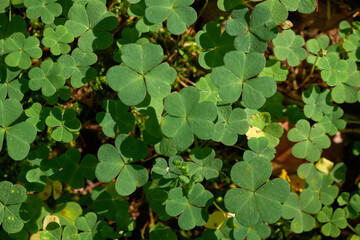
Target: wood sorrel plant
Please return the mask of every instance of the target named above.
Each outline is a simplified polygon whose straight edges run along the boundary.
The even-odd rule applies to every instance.
[[[360,239],[360,225],[355,226],[360,210],[360,192],[354,182],[346,181],[348,167],[355,168],[360,164],[338,163],[324,158],[323,151],[332,145],[334,134],[339,138],[340,131],[359,133],[358,129],[346,128],[346,124],[358,123],[359,117],[343,110],[344,103],[359,107],[360,74],[358,68],[360,57],[360,22],[340,22],[339,42],[331,41],[325,34],[306,40],[290,28],[293,24],[288,20],[294,13],[309,14],[317,9],[317,0],[107,0],[1,0],[0,8],[0,239],[82,240],[129,239],[169,240],[182,239],[294,239],[301,234],[321,235],[336,238]],[[276,147],[288,141],[294,142],[291,152],[295,158],[304,159],[297,171],[299,186],[284,172],[279,176],[273,169]],[[204,23],[199,20],[209,4],[216,4],[220,16]],[[349,153],[353,158],[360,155],[360,144],[349,138],[342,143],[354,150]],[[290,123],[286,135],[280,122]],[[299,95],[288,94],[282,86],[286,86]],[[304,71],[296,76],[296,69],[300,65]],[[356,178],[360,171],[354,170],[352,177]]]

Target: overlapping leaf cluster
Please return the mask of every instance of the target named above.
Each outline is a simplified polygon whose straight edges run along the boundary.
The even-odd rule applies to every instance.
[[[306,42],[303,37],[286,27],[289,12],[310,13],[318,7],[315,0],[285,0],[245,1],[217,0],[217,7],[225,13],[220,22],[209,21],[194,35],[193,30],[206,5],[199,9],[194,0],[139,0],[117,1],[93,0],[14,0],[0,2],[0,161],[21,161],[13,171],[20,169],[16,182],[0,181],[0,239],[103,239],[138,238],[140,202],[148,205],[150,221],[142,226],[141,238],[149,225],[147,237],[151,239],[179,239],[169,219],[173,218],[182,230],[209,229],[192,233],[200,239],[258,239],[270,237],[275,224],[280,221],[288,223],[292,232],[298,234],[312,230],[319,224],[324,236],[338,237],[347,225],[347,220],[360,216],[360,194],[344,192],[339,195],[338,183],[345,182],[346,166],[342,163],[335,165],[322,157],[322,152],[331,146],[330,137],[346,127],[344,112],[338,104],[360,102],[360,74],[358,70],[360,33],[359,23],[340,23],[342,42],[329,46],[329,37],[324,35]],[[278,144],[286,137],[293,143],[292,152],[294,157],[309,161],[298,168],[298,177],[307,184],[299,192],[287,180],[273,176],[273,162]],[[287,82],[289,71],[305,61],[312,65],[312,71],[299,86],[307,84],[316,70],[320,83],[303,91],[300,106],[283,105],[283,96],[277,89],[277,82]],[[203,70],[184,70],[193,49]],[[283,127],[278,121],[286,117],[294,124],[285,137]],[[221,150],[238,149],[234,158],[223,160]],[[86,134],[93,130],[95,125],[99,141],[91,142]],[[266,58],[270,40],[274,56]],[[184,74],[193,75],[190,81]],[[82,98],[84,93],[90,100]]]

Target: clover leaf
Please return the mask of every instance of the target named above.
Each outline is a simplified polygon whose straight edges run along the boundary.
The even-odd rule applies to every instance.
[[[234,43],[235,48],[242,51],[247,52],[263,52],[266,50],[267,46],[266,40],[270,40],[274,39],[277,35],[278,31],[276,25],[272,19],[271,12],[268,6],[261,4],[255,7],[253,11],[250,19],[249,15],[249,11],[246,6],[242,5],[233,10],[231,14],[232,18],[227,21],[226,26],[226,32],[231,36],[236,36]]]
[[[243,156],[244,160],[250,160],[256,158],[264,158],[268,160],[270,160],[274,159],[276,150],[274,148],[270,147],[269,146],[269,142],[268,138],[264,137],[257,138],[253,137],[248,140],[248,145],[251,150],[247,150],[245,151]]]
[[[57,18],[62,12],[62,8],[60,4],[55,0],[24,0],[24,4],[27,9],[26,11],[26,15],[29,19],[34,20],[40,17],[41,17],[41,21],[45,23],[46,24],[50,24],[54,22],[56,16]]]
[[[272,171],[271,162],[265,159],[252,159],[250,160],[236,163],[231,170],[231,177],[233,181],[239,188],[229,190],[225,196],[225,206],[230,212],[235,213],[236,218],[239,223],[246,227],[257,225],[259,222],[274,223],[279,220],[281,216],[282,206],[281,204],[285,201],[290,191],[290,186],[285,180],[278,178],[266,182],[270,176]]]
[[[357,100],[358,92],[357,87],[360,87],[360,71],[357,70],[357,66],[355,62],[349,59],[345,60],[348,64],[348,78],[346,79],[341,79],[341,82],[337,83],[337,85],[333,88],[331,92],[331,96],[332,98],[335,102],[340,104],[345,102],[348,103],[355,103]]]
[[[314,64],[315,60],[317,56],[322,57],[320,52],[326,50],[329,46],[330,40],[328,36],[326,35],[320,35],[320,36],[314,39],[311,39],[306,42],[306,46],[307,50],[311,53],[308,57],[307,55],[307,62]]]
[[[85,5],[78,4],[74,4],[70,9],[68,15],[68,19],[65,24],[65,26],[74,37],[79,37],[78,44],[79,48],[85,52],[91,52],[100,49],[105,49],[110,46],[113,42],[113,35],[108,31],[115,29],[118,23],[117,18],[114,13],[107,11],[106,5],[100,1],[91,1]]]
[[[200,91],[200,98],[199,102],[208,101],[212,102],[216,104],[220,99],[218,96],[218,89],[213,83],[211,79],[211,74],[207,74],[205,77],[201,77],[199,80],[196,84],[196,89],[197,87]]]
[[[325,90],[321,92],[320,88],[317,86],[312,86],[302,93],[302,98],[305,104],[304,109],[304,113],[307,118],[310,118],[315,121],[319,121],[323,116],[325,114],[331,114],[333,111],[333,105],[331,101],[330,93],[330,89],[325,89]]]
[[[0,150],[2,149],[4,138],[6,139],[7,146],[7,150],[10,157],[15,160],[21,160],[25,158],[28,154],[30,149],[30,144],[35,140],[36,134],[36,129],[31,123],[27,122],[20,122],[14,123],[19,118],[23,111],[22,106],[17,100],[11,99],[5,99],[4,101],[0,101]]]
[[[275,24],[279,25],[285,21],[288,17],[288,11],[287,7],[289,7],[293,9],[297,7],[296,4],[297,1],[300,1],[298,0],[293,1],[292,0],[290,4],[286,4],[288,3],[287,1],[275,0],[268,0],[262,3],[267,6],[270,10],[272,15],[272,18]]]
[[[55,30],[51,28],[46,28],[43,33],[44,37],[42,40],[43,45],[46,47],[50,48],[51,53],[56,56],[70,52],[71,48],[68,44],[73,42],[74,38],[72,34],[70,33],[66,27],[62,25],[57,25],[59,26],[56,26]]]
[[[204,25],[203,30],[199,31],[196,35],[196,42],[204,51],[200,53],[198,61],[200,65],[204,68],[208,69],[224,65],[223,59],[224,55],[228,52],[234,50],[234,37],[229,35],[226,31],[222,33],[220,24],[216,22],[212,21]]]
[[[276,38],[274,40],[273,38],[274,50],[275,56],[280,60],[284,61],[283,60],[287,59],[288,64],[291,66],[296,66],[298,65],[300,61],[304,60],[306,57],[306,50],[302,47],[305,43],[303,38],[299,35],[295,35],[295,32],[291,30],[285,30],[282,34],[278,34]]]
[[[300,0],[300,3],[299,1],[297,11],[301,13],[308,14],[313,12],[317,8],[317,4],[316,0]]]
[[[346,125],[346,121],[342,119],[340,119],[343,115],[344,114],[343,110],[339,107],[335,107],[333,111],[331,113],[327,114],[326,114],[320,119],[319,124],[320,124],[325,128],[326,134],[327,132],[330,136],[334,136],[337,132],[342,130],[345,129]]]
[[[8,16],[4,14],[0,14],[0,55],[5,55],[3,54],[9,53],[5,49],[5,40],[11,36],[15,33],[23,33],[26,37],[27,35],[27,28],[25,20],[20,16],[13,16],[9,22]]]
[[[174,144],[181,149],[185,149],[193,143],[194,139],[193,133],[199,138],[203,140],[212,139],[214,131],[214,123],[213,123],[217,116],[216,107],[214,103],[207,101],[199,103],[200,93],[195,87],[187,87],[178,92],[170,94],[164,101],[164,106],[167,113],[161,124],[161,131],[166,137],[171,138]]]
[[[83,239],[95,239],[99,238],[103,240],[105,231],[104,231],[107,226],[106,222],[102,221],[97,221],[98,217],[97,216],[94,212],[89,212],[86,214],[76,219],[75,224],[78,229],[78,230],[83,231],[78,235]]]
[[[77,230],[76,226],[72,225],[69,225],[65,227],[62,234],[62,239],[65,240],[80,240],[81,238],[81,237],[78,233],[78,228]]]
[[[270,113],[271,117],[274,119],[283,119],[285,116],[285,107],[283,104],[283,95],[279,92],[277,91],[272,97],[268,98],[263,106],[260,110],[262,112],[266,112]]]
[[[214,141],[221,142],[226,145],[230,146],[236,143],[238,139],[238,135],[244,135],[248,131],[249,125],[247,121],[247,117],[246,113],[243,109],[239,108],[232,109],[231,105],[226,105],[218,107],[218,118],[216,124],[215,123],[214,135],[212,138]]]
[[[347,227],[347,222],[344,210],[340,208],[337,208],[333,213],[333,211],[332,207],[326,206],[324,206],[317,216],[317,220],[321,223],[326,223],[321,228],[321,232],[326,236],[330,236],[334,238],[340,236],[340,229],[343,229]]]
[[[62,226],[67,225],[75,225],[75,222],[77,218],[81,215],[83,211],[79,203],[71,201],[67,201],[67,202],[60,204],[54,211],[54,215],[58,217]]]
[[[9,233],[17,233],[22,229],[24,225],[23,221],[20,216],[20,208],[21,204],[25,201],[27,197],[27,193],[25,188],[18,184],[13,185],[13,184],[7,181],[2,181],[0,184],[0,223],[5,231]]]
[[[143,101],[147,91],[151,97],[158,98],[163,98],[169,94],[171,90],[171,85],[174,81],[176,77],[176,71],[166,63],[161,63],[164,58],[163,51],[160,45],[149,43],[142,45],[136,44],[127,44],[121,49],[122,53],[121,58],[124,64],[110,68],[107,73],[107,81],[112,89],[118,92],[118,95],[121,101],[127,105],[136,105]]]
[[[321,70],[321,76],[324,81],[330,86],[334,86],[338,84],[344,80],[344,79],[348,79],[348,62],[344,60],[340,60],[338,54],[333,52],[327,54],[327,56],[320,58],[317,64],[317,65]]]
[[[151,170],[151,175],[153,180],[157,180],[157,187],[161,188],[174,187],[174,186],[178,187],[183,185],[184,181],[190,181],[186,175],[191,175],[191,172],[189,172],[189,164],[183,161],[182,157],[178,156],[173,156],[169,158],[168,162],[162,158],[157,158],[155,161],[153,166]],[[215,160],[214,168],[217,169],[219,162]],[[193,171],[192,175],[196,175],[195,171],[197,166],[193,166]],[[204,177],[204,175],[200,172],[200,176]],[[209,172],[209,177],[211,174]],[[200,179],[201,180],[204,178]]]
[[[206,180],[211,180],[216,179],[219,175],[219,171],[221,170],[223,163],[219,158],[215,158],[215,151],[208,147],[204,147],[206,148],[194,148],[190,153],[190,157],[192,161],[193,162],[188,162],[189,176],[193,176],[193,175],[198,174],[202,177],[202,181],[205,177]]]
[[[291,223],[291,228],[295,233],[299,233],[311,231],[315,226],[315,219],[309,214],[315,214],[319,212],[321,208],[321,203],[317,196],[315,192],[315,194],[307,189],[304,189],[300,195],[300,199],[295,193],[291,192],[286,200],[283,205],[282,210],[282,217],[286,219],[293,219]]]
[[[104,104],[104,108],[107,112],[100,112],[96,115],[96,119],[99,124],[102,128],[105,135],[109,137],[114,137],[118,129],[122,133],[129,133],[132,128],[135,120],[134,116],[130,111],[128,113],[129,107],[125,105],[120,101],[116,101],[111,99],[107,99]]]
[[[323,205],[331,205],[334,201],[338,195],[339,191],[339,189],[336,185],[332,185],[334,181],[330,176],[317,171],[317,176],[311,177],[313,178],[308,178],[306,179],[308,184],[309,184],[309,190],[313,191],[318,193],[318,197]]]
[[[59,89],[65,85],[65,80],[60,74],[63,69],[62,65],[49,59],[41,63],[40,67],[32,68],[29,72],[29,87],[32,91],[36,91],[40,89],[43,95],[47,97],[53,96],[56,92],[57,89]]]
[[[306,120],[301,119],[296,123],[294,128],[290,129],[287,136],[290,141],[295,142],[299,142],[294,145],[292,149],[292,153],[295,157],[300,158],[304,158],[309,161],[314,162],[318,161],[321,157],[322,149],[329,148],[331,143],[329,138],[326,134],[324,127],[321,125],[317,124],[310,127],[310,123]]]
[[[268,61],[267,61],[264,69],[260,72],[259,77],[270,77],[274,79],[275,81],[280,82],[285,81],[287,78],[288,73],[288,69],[285,67],[281,65],[280,61],[274,60],[270,60]]]
[[[173,34],[177,35],[181,34],[186,31],[187,26],[192,25],[196,20],[197,16],[196,12],[193,8],[189,6],[195,1],[193,0],[165,0],[161,1],[153,0],[145,0],[146,7],[145,12],[145,16],[148,21],[154,24],[164,22],[167,18],[167,27],[169,31]]]
[[[268,147],[272,148],[277,146],[280,142],[280,140],[279,140],[282,135],[284,131],[283,127],[278,123],[276,122],[272,122],[271,119],[271,115],[267,112],[263,112],[261,113],[252,115],[250,119],[250,126],[249,130],[246,134],[248,138],[255,137],[264,136],[268,139],[269,143]],[[255,136],[252,136],[253,132],[256,132]]]
[[[20,72],[20,69],[16,68],[8,67],[5,65],[0,65],[0,100],[4,101],[6,97],[15,99],[19,101],[23,99],[24,95],[28,90],[28,80],[22,77],[18,78],[17,78]]]
[[[123,196],[127,196],[133,193],[137,187],[143,186],[148,180],[148,174],[145,168],[138,164],[131,164],[134,162],[139,160],[147,155],[147,146],[142,142],[124,134],[120,134],[115,141],[115,147],[109,144],[102,145],[98,151],[98,156],[99,162],[96,167],[95,174],[99,181],[104,182],[108,182],[112,180],[117,176],[115,188],[119,195]]]
[[[359,61],[360,59],[359,52],[360,50],[359,45],[360,39],[360,35],[357,35],[353,33],[354,34],[349,35],[346,39],[345,38],[342,47],[348,52],[349,58],[350,59],[354,61]]]
[[[31,107],[25,110],[25,115],[29,118],[25,121],[32,123],[36,128],[38,132],[42,132],[45,128],[45,119],[49,116],[51,109],[52,108],[46,107],[43,109],[41,104],[37,102],[34,102]]]
[[[78,189],[84,187],[85,182],[84,178],[91,180],[95,179],[95,168],[97,164],[97,158],[93,155],[89,154],[83,157],[80,164],[79,164],[81,156],[80,152],[75,148],[69,148],[65,153],[58,157],[58,164],[61,169],[61,173],[60,178],[63,183],[70,184],[73,188]]]
[[[58,61],[60,63],[64,66],[61,74],[65,78],[71,78],[71,85],[76,88],[82,87],[86,83],[92,80],[97,76],[97,72],[94,68],[89,66],[96,63],[98,59],[97,55],[93,53],[83,51],[79,48],[75,48],[70,55],[66,54],[61,56]]]
[[[271,77],[265,77],[251,78],[259,73],[265,67],[265,57],[259,53],[252,53],[246,54],[241,51],[232,51],[225,54],[224,59],[225,66],[218,67],[214,68],[211,76],[214,84],[219,88],[219,97],[225,102],[236,102],[242,94],[242,101],[246,107],[257,109],[261,107],[265,102],[267,98],[272,96],[276,91],[276,83]]]
[[[59,224],[60,223],[54,222],[50,222],[43,231],[41,231],[40,235],[40,239],[58,240],[62,239],[61,238],[61,230],[62,230]]]
[[[46,118],[45,122],[48,127],[54,128],[52,132],[52,138],[56,141],[61,141],[66,143],[70,142],[75,138],[75,134],[79,131],[81,127],[81,123],[77,117],[76,118],[76,113],[74,110],[70,109],[66,109],[63,111],[58,108],[53,108],[50,113],[50,115]]]
[[[169,199],[166,203],[166,212],[171,216],[175,216],[180,215],[178,221],[179,227],[185,230],[189,230],[194,228],[196,226],[200,226],[205,225],[207,221],[209,216],[207,211],[203,208],[212,204],[213,198],[213,194],[207,190],[200,183],[196,183],[191,192],[185,195],[181,188],[174,188],[170,190],[168,197]]]
[[[227,218],[227,219],[221,227],[223,233],[229,238],[226,239],[231,239],[242,240],[246,239],[251,240],[260,239],[264,239],[268,238],[271,234],[271,230],[269,226],[265,224],[260,222],[257,224],[250,227],[246,227],[242,225],[238,222],[236,218],[232,217],[233,218]],[[225,228],[229,227],[234,230],[231,230],[228,234],[228,229]]]
[[[23,33],[17,32],[10,37],[5,40],[4,47],[5,51],[9,53],[5,58],[5,62],[8,66],[13,67],[18,67],[22,69],[26,69],[30,68],[31,64],[31,58],[37,59],[42,56],[42,51],[40,47],[39,48],[40,43],[37,37],[33,36],[26,38]]]

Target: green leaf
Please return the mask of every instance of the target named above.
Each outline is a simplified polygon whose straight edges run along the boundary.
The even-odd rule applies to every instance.
[[[4,101],[6,97],[15,99],[19,101],[23,99],[24,95],[28,90],[28,80],[23,77],[18,78],[19,72],[20,74],[20,69],[16,68],[9,67],[4,64],[5,65],[0,65],[0,100]]]
[[[321,72],[321,76],[324,81],[330,86],[334,86],[338,84],[347,80],[348,78],[348,62],[344,60],[340,60],[338,54],[333,52],[327,54],[327,56],[320,58],[317,64],[318,67],[322,70]]]
[[[7,181],[2,181],[0,184],[0,223],[5,231],[9,233],[17,233],[22,229],[24,225],[23,221],[20,216],[20,212],[19,212],[21,204],[26,200],[27,196],[26,189],[22,186],[17,184],[13,185],[13,184]]]
[[[214,135],[212,138],[214,141],[221,142],[225,145],[229,146],[233,145],[237,142],[238,138],[238,134],[241,135],[245,134],[248,131],[249,125],[247,121],[247,117],[246,113],[243,109],[239,108],[232,109],[231,105],[226,105],[218,107],[218,119],[215,125]]]
[[[325,236],[330,236],[334,238],[338,237],[340,234],[340,228],[342,229],[347,227],[347,221],[346,219],[344,210],[340,208],[337,208],[334,212],[334,214],[332,208],[328,206],[324,206],[317,216],[318,221],[322,223],[327,223],[322,226],[321,231]]]
[[[247,7],[243,5],[233,10],[231,14],[232,18],[227,21],[226,26],[226,32],[231,36],[236,36],[234,43],[236,49],[247,52],[263,52],[266,50],[267,46],[266,40],[270,40],[274,39],[277,35],[278,31],[276,24],[273,22],[271,12],[268,6],[262,4],[256,6],[253,11],[251,17],[251,21],[249,15],[249,11]]]
[[[129,107],[125,105],[120,101],[116,101],[111,99],[105,101],[104,106],[105,112],[100,112],[96,115],[96,119],[99,124],[102,128],[105,135],[109,137],[114,137],[118,130],[122,133],[129,133],[133,126],[135,119],[133,114],[129,111]]]
[[[318,121],[323,118],[324,114],[331,114],[333,111],[333,105],[330,98],[330,90],[326,89],[325,90],[321,92],[320,88],[317,86],[312,86],[302,93],[302,98],[305,104],[304,109],[304,113],[307,118],[310,118],[315,121]]]
[[[204,50],[199,56],[199,64],[204,68],[208,69],[224,65],[223,59],[225,54],[230,51],[234,50],[234,37],[230,36],[227,32],[222,32],[221,27],[217,22],[211,21],[204,25],[203,30],[199,31],[196,35],[196,43]]]
[[[29,72],[29,87],[32,91],[36,91],[40,89],[43,95],[47,97],[53,96],[58,88],[59,89],[65,85],[65,80],[60,74],[63,69],[62,64],[55,62],[55,63],[51,60],[46,60],[41,63],[40,67],[32,68]]]
[[[213,201],[213,194],[207,190],[199,183],[196,183],[189,194],[185,195],[181,188],[174,188],[169,191],[169,199],[166,203],[166,212],[171,216],[176,216],[180,214],[178,222],[181,229],[188,230],[192,229],[196,226],[200,226],[204,225],[207,221],[209,216],[207,212],[203,207],[209,206]]]
[[[40,234],[40,239],[58,240],[62,239],[61,238],[61,229],[60,225],[56,222],[50,222],[46,227]]]
[[[204,177],[207,180],[213,180],[217,178],[222,167],[223,163],[219,158],[215,158],[215,151],[208,147],[206,147],[202,149],[200,148],[194,148],[190,153],[190,157],[193,162],[189,162],[188,165],[189,171],[189,175],[190,177],[196,174],[198,174],[202,177],[202,181]]]
[[[75,225],[75,222],[78,217],[82,214],[82,210],[81,206],[77,203],[75,202],[69,201],[60,205],[54,210],[54,214],[53,215],[57,216],[59,218],[61,226],[68,225]]]
[[[307,57],[307,62],[314,64],[317,54],[319,57],[323,57],[321,56],[320,56],[324,50],[328,49],[330,41],[329,37],[326,35],[320,35],[320,36],[314,39],[310,39],[306,42],[306,46],[307,50],[312,54],[308,56]]]
[[[62,235],[62,239],[65,240],[81,240],[81,236],[78,233],[78,229],[73,225],[69,225],[65,227]]]
[[[164,107],[168,114],[164,118],[161,125],[161,130],[165,136],[172,139],[174,144],[181,149],[185,149],[191,145],[194,139],[193,134],[194,134],[199,138],[203,140],[207,140],[212,138],[214,131],[214,121],[217,115],[216,111],[216,107],[214,103],[207,101],[199,103],[200,93],[195,87],[187,87],[178,92],[170,94],[164,101]]]
[[[90,154],[86,155],[79,164],[81,158],[80,153],[76,148],[69,148],[63,155],[59,156],[58,161],[58,165],[61,169],[61,175],[60,180],[64,183],[70,184],[73,188],[78,189],[84,187],[85,183],[84,178],[91,180],[95,179],[95,169],[97,164],[97,160],[95,156]]]
[[[338,83],[332,90],[331,95],[332,99],[337,103],[355,103],[357,100],[358,92],[357,87],[360,87],[360,71],[357,70],[357,66],[355,62],[349,59],[345,60],[348,64],[348,78],[345,82],[342,78],[342,82]]]
[[[37,59],[42,56],[42,51],[40,47],[39,48],[40,43],[37,37],[33,36],[26,38],[23,33],[17,32],[19,33],[14,33],[11,37],[7,38],[4,44],[5,51],[9,53],[5,58],[5,62],[8,66],[13,67],[18,67],[22,69],[26,69],[30,68],[31,64],[31,58]]]
[[[295,142],[299,142],[294,145],[292,149],[292,153],[295,157],[300,158],[304,158],[309,161],[314,162],[318,161],[321,157],[322,149],[329,148],[331,143],[329,137],[325,135],[325,130],[323,126],[318,124],[314,125],[310,128],[309,122],[305,120],[300,120],[296,123],[295,128],[290,129],[287,136],[290,141]]]
[[[311,13],[316,10],[317,4],[316,0],[301,0],[298,5],[298,12],[305,14],[307,14]]]
[[[61,56],[58,61],[63,65],[63,69],[60,75],[66,78],[71,78],[71,85],[76,88],[82,87],[86,83],[92,80],[97,76],[97,72],[94,68],[89,66],[96,63],[98,59],[97,55],[93,53],[88,52],[84,52],[79,48],[75,48],[70,55],[66,54]]]
[[[291,30],[285,30],[282,34],[278,34],[276,38],[274,40],[273,38],[274,50],[275,56],[280,60],[282,61],[286,59],[287,59],[288,64],[291,66],[296,66],[298,65],[300,61],[304,60],[306,57],[306,50],[302,47],[305,43],[303,38],[299,35],[295,35],[295,32],[290,29]]]
[[[51,53],[56,56],[70,52],[71,48],[68,44],[73,42],[74,38],[72,34],[68,31],[66,27],[62,25],[58,25],[54,31],[52,28],[46,28],[43,33],[44,37],[42,40],[43,45],[46,47],[50,48]]]
[[[51,109],[52,108],[46,107],[43,110],[41,104],[37,102],[34,102],[31,107],[25,110],[25,115],[29,118],[25,121],[32,123],[36,128],[38,132],[42,132],[45,128],[45,119],[49,116]]]
[[[161,1],[157,0],[145,0],[146,7],[145,12],[145,16],[148,21],[152,23],[161,23],[167,19],[167,27],[169,31],[173,34],[178,35],[182,34],[187,28],[187,26],[192,25],[196,21],[197,15],[196,11],[190,6],[195,0],[165,0]]]
[[[281,65],[280,61],[274,60],[271,60],[267,61],[264,69],[260,72],[259,77],[270,77],[274,79],[274,80],[278,82],[282,82],[286,80],[287,78],[288,73],[288,69],[285,67]]]
[[[274,23],[278,25],[285,21],[288,17],[288,11],[286,7],[287,6],[283,4],[283,1],[275,0],[268,0],[263,3],[263,4],[269,7],[269,8],[271,12]]]
[[[57,18],[62,12],[62,8],[60,4],[55,2],[57,1],[55,0],[24,0],[24,4],[27,9],[26,11],[26,15],[29,19],[34,20],[40,17],[41,17],[41,21],[45,23],[46,24],[50,24],[54,22],[56,16]]]
[[[78,44],[79,48],[85,52],[92,52],[96,50],[100,50],[108,48],[113,42],[113,37],[110,31],[116,28],[118,23],[117,18],[114,13],[107,11],[106,5],[100,1],[90,1],[86,6],[79,4],[74,4],[70,9],[68,15],[68,19],[65,24],[65,26],[74,37],[79,37]]]
[[[326,133],[327,133],[332,136],[333,136],[339,131],[345,129],[346,125],[346,121],[342,119],[340,119],[343,115],[344,114],[343,110],[339,107],[335,107],[333,111],[329,114],[325,114],[322,119],[318,122],[325,128]]]
[[[274,223],[280,219],[282,212],[282,207],[281,203],[285,201],[290,191],[290,186],[285,180],[278,178],[270,181],[264,184],[270,176],[272,171],[272,167],[270,161],[261,158],[259,159],[252,159],[247,161],[236,163],[231,170],[231,177],[235,184],[242,188],[232,189],[225,194],[225,207],[231,212],[235,213],[235,216],[239,223],[248,227],[258,224],[258,221],[270,223]]]
[[[252,53],[246,54],[241,51],[232,51],[225,54],[224,60],[225,66],[214,68],[211,76],[214,84],[219,88],[219,95],[222,100],[229,103],[237,101],[242,94],[242,100],[245,106],[251,108],[260,108],[265,102],[266,98],[271,97],[276,91],[276,83],[272,78],[266,77],[252,78],[260,72],[265,67],[265,57],[258,53]]]
[[[53,128],[52,135],[53,139],[57,141],[61,141],[66,143],[70,142],[74,139],[74,135],[79,131],[81,127],[81,123],[77,117],[76,118],[76,113],[74,110],[70,109],[65,109],[65,111],[63,111],[58,108],[53,108],[50,113],[50,114],[46,119],[45,121],[47,126]]]
[[[126,196],[131,194],[139,187],[143,186],[148,180],[148,174],[146,170],[143,166],[131,163],[139,160],[147,155],[147,147],[144,143],[132,138],[133,137],[123,134],[121,134],[116,138],[115,147],[109,144],[102,145],[98,151],[98,159],[100,161],[96,167],[95,174],[99,181],[105,182],[109,182],[117,176],[115,188],[119,195]]]
[[[30,148],[30,144],[35,140],[36,134],[36,129],[31,123],[25,122],[20,122],[13,125],[13,124],[20,116],[22,112],[22,108],[21,104],[17,101],[13,99],[5,99],[4,101],[0,101],[0,151],[2,148],[4,137],[6,140],[8,153],[11,158],[15,160],[21,160],[25,158],[29,152]]]
[[[253,137],[248,140],[248,145],[251,150],[246,150],[244,153],[243,157],[245,161],[252,160],[250,159],[257,158],[264,158],[271,161],[273,158],[274,160],[276,150],[272,147],[268,147],[270,142],[269,142],[268,138],[264,137],[256,138],[257,137]]]
[[[134,44],[128,44],[122,48],[122,54],[121,58],[124,64],[110,68],[107,73],[107,81],[112,89],[118,92],[118,95],[121,101],[127,105],[136,105],[142,102],[146,95],[147,91],[151,97],[158,98],[164,98],[171,92],[171,85],[174,81],[176,77],[176,71],[166,63],[161,63],[164,58],[163,51],[160,45],[157,45],[152,43],[148,43],[144,45]]]
[[[224,0],[218,0],[217,3],[218,8],[223,11],[228,11],[232,9],[241,5],[242,3],[242,1],[238,1]]]
[[[211,74],[207,74],[205,77],[201,77],[197,83],[196,84],[196,89],[197,87],[200,91],[200,98],[199,102],[208,101],[212,102],[216,104],[220,99],[218,96],[218,89],[213,83],[211,79]]]

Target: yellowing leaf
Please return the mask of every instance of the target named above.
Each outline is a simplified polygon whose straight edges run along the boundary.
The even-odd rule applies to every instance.
[[[334,165],[335,164],[331,161],[325,158],[321,158],[315,165],[316,168],[320,171],[326,174],[329,174]]]
[[[219,211],[215,211],[214,213],[210,214],[208,222],[205,225],[206,228],[211,229],[219,229],[225,220],[226,218],[223,213],[222,213]]]
[[[62,192],[62,183],[59,181],[57,180],[52,183],[53,189],[53,196],[54,200],[60,199],[58,198],[61,196]]]
[[[265,136],[264,132],[260,129],[256,127],[252,126],[250,126],[248,132],[246,133],[247,139],[249,139],[253,137],[260,138],[258,137],[263,137]]]
[[[55,222],[59,224],[60,226],[60,221],[58,217],[54,215],[49,215],[45,217],[43,221],[43,229],[46,229],[47,225],[51,222]]]

